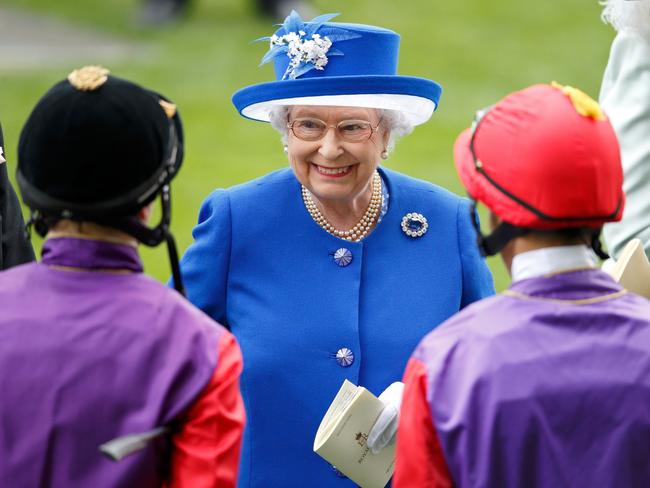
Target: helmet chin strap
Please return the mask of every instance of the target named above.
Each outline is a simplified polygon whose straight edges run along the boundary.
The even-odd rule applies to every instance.
[[[590,247],[601,260],[606,260],[610,258],[609,254],[603,250],[602,245],[600,238],[601,233],[601,229],[594,229],[591,238]]]
[[[83,219],[71,216],[73,220],[87,220],[122,231],[147,246],[154,247],[158,245],[164,240],[167,245],[173,280],[175,289],[185,297],[185,294],[175,241],[170,229],[171,206],[170,185],[164,185],[160,191],[162,214],[160,223],[154,228],[149,228],[138,218],[134,216],[110,219],[94,219],[90,217]],[[42,237],[44,238],[50,228],[63,217],[44,216],[39,210],[33,210],[24,230],[30,239],[31,227]]]
[[[175,241],[171,233],[167,233],[166,238],[168,253],[172,270],[172,276],[174,287],[179,293],[185,297],[186,295],[182,279],[179,263],[178,255],[176,246]]]
[[[146,246],[153,247],[157,246],[164,240],[167,245],[169,258],[172,271],[172,276],[175,289],[185,297],[185,292],[182,280],[179,263],[177,250],[174,238],[170,230],[171,204],[171,198],[169,185],[164,185],[161,189],[160,193],[162,214],[160,223],[154,228],[147,227],[139,218],[133,217],[97,222],[120,230],[130,235]]]
[[[497,255],[512,239],[523,236],[534,230],[515,226],[506,222],[502,222],[494,229],[492,233],[486,236],[481,231],[476,211],[476,201],[472,200],[470,217],[477,235],[477,245],[483,257]],[[584,243],[591,248],[600,259],[605,260],[610,256],[603,250],[600,238],[601,228],[597,229],[592,229],[590,233],[590,241]]]
[[[163,215],[166,215],[165,223],[163,231],[168,250],[168,254],[172,271],[172,276],[174,287],[181,295],[186,296],[181,274],[177,250],[175,240],[169,228],[169,224],[171,212],[171,199],[169,185],[165,185],[162,190],[161,197],[163,209]]]
[[[492,233],[486,236],[481,231],[477,213],[476,201],[472,199],[472,204],[470,208],[470,217],[477,235],[477,245],[481,253],[484,257],[493,256],[499,253],[508,242],[515,238],[527,234],[531,230],[514,226],[506,222],[502,222],[496,227]]]
[[[497,226],[492,233],[487,236],[479,234],[478,237],[479,247],[484,256],[492,256],[498,254],[511,240],[528,234],[531,230],[514,226],[506,222],[503,222]]]

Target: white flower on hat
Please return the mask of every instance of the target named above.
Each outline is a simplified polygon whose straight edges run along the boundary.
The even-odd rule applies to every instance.
[[[288,46],[287,55],[290,59],[289,66],[282,79],[295,79],[299,74],[296,69],[304,65],[311,64],[316,70],[323,70],[328,61],[327,53],[332,44],[331,40],[327,37],[322,37],[316,33],[309,36],[302,29],[297,32],[291,32],[281,36],[273,35],[270,39],[270,50],[275,47]]]
[[[0,145],[0,163],[2,163],[6,162],[6,160],[3,156],[3,149]]]
[[[271,36],[258,39],[257,41],[269,40],[269,50],[263,58],[261,64],[269,62],[277,56],[285,54],[290,60],[282,79],[295,79],[314,69],[323,71],[328,62],[330,56],[344,56],[342,51],[335,49],[331,49],[333,42],[343,41],[361,37],[360,35],[349,31],[341,27],[325,26],[326,22],[339,14],[325,14],[317,17],[309,22],[304,22],[296,12],[292,11],[285,21],[280,32],[285,31],[282,35],[275,34]],[[318,29],[321,33],[315,33]]]

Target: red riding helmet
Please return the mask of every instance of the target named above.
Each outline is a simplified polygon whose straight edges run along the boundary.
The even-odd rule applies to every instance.
[[[550,85],[535,85],[509,95],[492,107],[478,113],[472,127],[462,132],[456,141],[454,150],[455,162],[461,181],[472,198],[483,203],[511,227],[528,230],[557,230],[569,228],[587,228],[600,229],[605,222],[621,220],[625,198],[622,188],[623,176],[618,141],[613,128],[597,102],[579,90],[554,83]]]

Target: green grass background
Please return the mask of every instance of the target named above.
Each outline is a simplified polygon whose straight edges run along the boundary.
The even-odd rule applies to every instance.
[[[399,73],[430,78],[442,84],[444,90],[439,110],[429,122],[401,141],[385,166],[440,184],[462,195],[463,191],[453,169],[452,148],[456,135],[470,123],[476,109],[492,104],[508,92],[536,83],[554,80],[579,87],[596,98],[614,32],[599,20],[600,8],[596,0],[549,0],[538,2],[515,0],[420,0],[400,1],[388,0],[314,1],[318,12],[342,12],[337,21],[373,24],[393,29],[402,35]],[[186,156],[183,169],[173,184],[173,229],[181,252],[191,243],[191,232],[202,199],[215,187],[229,186],[258,176],[287,164],[277,134],[267,124],[251,122],[238,116],[229,99],[234,91],[243,86],[272,79],[272,67],[257,65],[267,46],[249,42],[272,32],[272,21],[254,17],[252,5],[241,0],[194,0],[188,19],[180,24],[158,30],[137,28],[132,21],[138,4],[135,0],[53,0],[5,0],[5,5],[49,15],[151,47],[150,57],[129,59],[108,66],[114,74],[134,80],[166,95],[179,105],[186,132]],[[54,83],[82,62],[52,70],[0,71],[0,119],[4,127],[10,171],[15,171],[15,151],[21,127],[37,99]],[[163,246],[155,250],[143,249],[146,271],[162,281],[170,274],[166,251]],[[509,279],[498,258],[489,260],[498,290],[506,288]],[[84,63],[98,62],[88,58]]]

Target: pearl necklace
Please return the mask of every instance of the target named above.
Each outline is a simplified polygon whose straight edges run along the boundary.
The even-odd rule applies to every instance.
[[[377,171],[374,172],[372,184],[372,195],[368,206],[364,214],[360,220],[355,226],[348,230],[340,230],[335,228],[320,211],[311,196],[310,192],[302,185],[302,195],[304,203],[313,220],[322,228],[329,233],[342,239],[353,242],[359,242],[366,236],[376,221],[383,203],[382,184],[381,178]]]

